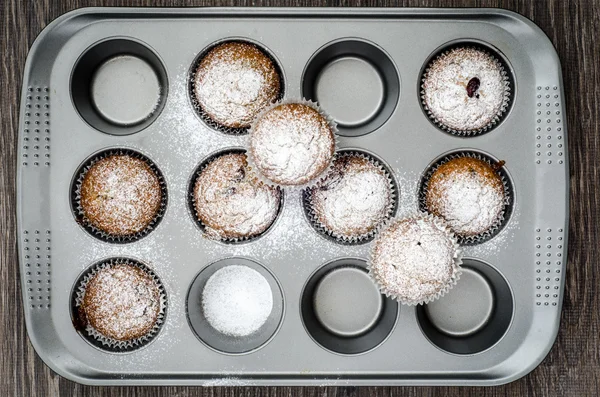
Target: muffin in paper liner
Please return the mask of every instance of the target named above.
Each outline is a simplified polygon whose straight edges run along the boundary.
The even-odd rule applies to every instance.
[[[322,110],[316,102],[304,99],[299,100],[289,99],[274,103],[257,116],[250,128],[250,132],[246,142],[248,158],[249,169],[256,178],[267,185],[290,189],[294,188],[301,189],[311,188],[317,184],[319,180],[330,172],[337,153],[338,143],[338,132],[337,125],[331,116]],[[295,184],[290,183],[288,184],[279,183],[270,179],[261,173],[260,169],[257,165],[254,156],[252,144],[252,138],[254,129],[257,123],[268,113],[279,106],[293,104],[295,104],[307,106],[318,112],[326,121],[332,134],[333,139],[332,144],[331,157],[326,167],[311,179]]]
[[[195,89],[196,87],[196,76],[198,68],[203,59],[214,49],[219,46],[228,43],[241,43],[253,46],[265,55],[272,63],[279,77],[279,93],[276,98],[275,102],[282,100],[285,94],[285,84],[282,70],[276,59],[260,44],[241,38],[232,38],[221,40],[204,49],[196,58],[193,63],[188,78],[188,94],[193,108],[200,119],[208,126],[212,129],[230,135],[245,135],[250,131],[250,126],[240,127],[231,127],[223,125],[216,121],[205,112],[196,97]]]
[[[233,237],[224,237],[214,230],[214,232],[206,225],[201,220],[196,207],[196,198],[194,193],[197,181],[202,172],[214,161],[220,157],[229,154],[244,154],[247,160],[246,150],[242,148],[228,148],[220,151],[209,156],[196,168],[189,183],[188,190],[188,207],[193,218],[206,238],[213,240],[232,244],[250,242],[262,236],[272,229],[282,211],[284,203],[284,193],[279,187],[275,187],[279,193],[279,202],[277,211],[275,217],[268,227],[263,231],[253,235]],[[255,180],[262,185],[262,182]],[[248,171],[249,166],[245,167]]]
[[[119,256],[118,258],[112,258],[101,261],[90,267],[81,275],[76,283],[71,299],[73,322],[76,329],[89,343],[102,350],[115,353],[124,353],[136,350],[150,343],[158,334],[164,323],[167,311],[167,297],[165,289],[161,281],[155,273],[146,265],[136,260]],[[159,292],[159,311],[153,327],[146,335],[137,338],[126,340],[117,340],[104,335],[94,328],[88,323],[81,305],[83,301],[88,283],[102,270],[114,267],[117,265],[125,265],[135,267],[141,270],[150,277],[157,287]]]
[[[455,286],[461,275],[462,253],[455,235],[442,219],[429,214],[420,213],[409,217],[388,221],[374,242],[367,265],[369,271],[369,275],[384,295],[403,304],[410,305],[426,304],[443,296]],[[447,271],[449,272],[448,279],[429,291],[413,293],[407,290],[401,291],[401,286],[394,287],[390,285],[393,281],[386,279],[384,264],[379,264],[377,260],[379,247],[387,239],[393,238],[389,234],[398,226],[408,222],[419,222],[430,226],[439,232],[446,239],[448,260],[450,261]],[[423,279],[419,280],[413,278],[406,282],[411,288],[427,287]],[[415,244],[421,246],[421,240],[431,234],[416,235],[412,234],[407,236],[412,239]],[[421,270],[421,277],[429,277],[432,282],[431,267],[412,270],[416,271]],[[406,262],[412,259],[406,257],[406,253],[395,253],[391,260],[397,260],[399,256],[403,256]],[[423,259],[416,253],[412,262],[423,263]],[[399,271],[397,265],[393,265],[395,274]],[[424,256],[429,260],[431,251]],[[425,240],[424,244],[429,244]]]
[[[337,152],[332,171],[321,179],[315,186],[303,190],[302,195],[302,199],[305,215],[315,230],[329,238],[339,243],[348,245],[355,244],[363,244],[372,241],[385,222],[393,217],[397,209],[398,205],[399,189],[386,166],[373,156],[359,150],[345,149]],[[365,233],[353,235],[346,235],[332,230],[326,225],[321,222],[317,213],[317,209],[313,205],[313,196],[315,189],[319,189],[336,173],[335,162],[347,157],[359,157],[364,159],[381,171],[387,180],[390,195],[384,217],[370,230]]]
[[[421,180],[419,187],[418,196],[419,210],[427,213],[431,213],[428,208],[426,200],[429,180],[435,171],[442,165],[453,159],[464,157],[469,157],[483,161],[491,166],[499,176],[503,185],[504,195],[504,206],[498,217],[488,230],[479,234],[470,236],[466,236],[455,232],[460,245],[465,246],[477,245],[485,242],[491,239],[498,234],[507,223],[512,212],[513,198],[513,192],[508,175],[504,169],[504,162],[499,162],[478,152],[466,151],[461,151],[444,156],[441,160],[437,161],[427,169]]]
[[[447,47],[431,59],[422,74],[420,88],[420,93],[421,104],[429,119],[440,129],[453,135],[464,137],[470,137],[480,135],[493,129],[506,115],[510,107],[512,99],[512,93],[514,85],[511,74],[507,71],[508,67],[500,56],[494,54],[491,50],[484,46],[469,42],[467,43],[459,43]],[[501,72],[504,88],[504,92],[501,105],[496,114],[488,124],[483,127],[475,129],[458,129],[450,127],[436,117],[430,109],[426,100],[426,91],[425,84],[430,70],[433,64],[447,56],[457,49],[470,49],[482,52],[489,56],[499,68]]]
[[[160,222],[166,210],[168,201],[168,196],[166,182],[161,172],[153,162],[144,155],[132,149],[120,148],[114,148],[101,151],[93,156],[84,163],[78,170],[71,189],[71,205],[76,222],[82,226],[89,234],[103,241],[111,243],[128,243],[139,240],[149,234]],[[161,191],[161,202],[159,208],[152,221],[142,231],[127,235],[117,235],[111,234],[95,226],[86,218],[81,202],[81,189],[86,174],[92,166],[102,159],[107,158],[112,156],[128,156],[142,160],[147,164],[154,173],[158,179]]]

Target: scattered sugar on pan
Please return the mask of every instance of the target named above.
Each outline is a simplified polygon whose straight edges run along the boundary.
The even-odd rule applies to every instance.
[[[206,319],[214,329],[224,334],[236,337],[242,337],[250,335],[257,331],[266,322],[273,308],[273,295],[268,282],[260,273],[246,266],[232,265],[220,269],[211,276],[205,285],[202,296],[202,305]]]

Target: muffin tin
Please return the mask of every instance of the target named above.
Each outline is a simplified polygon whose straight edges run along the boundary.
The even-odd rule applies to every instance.
[[[531,371],[546,356],[558,332],[566,265],[568,202],[568,157],[560,62],[548,38],[531,21],[511,12],[494,9],[131,9],[93,8],[74,11],[53,21],[38,37],[29,54],[25,69],[19,129],[19,160],[17,176],[19,255],[25,316],[29,337],[42,360],[60,375],[81,383],[135,385],[425,385],[493,385],[509,382]],[[372,153],[388,167],[398,189],[397,217],[412,214],[419,210],[419,189],[430,166],[447,155],[464,151],[507,162],[503,170],[512,194],[503,224],[486,241],[463,245],[465,273],[448,295],[427,306],[402,306],[374,292],[365,269],[372,243],[345,246],[316,232],[305,215],[301,190],[286,190],[282,211],[271,228],[260,237],[232,245],[204,238],[189,209],[189,184],[198,166],[215,153],[244,147],[247,135],[217,131],[197,114],[189,91],[192,66],[206,49],[223,40],[246,40],[263,48],[281,68],[285,99],[314,99],[338,121],[340,148]],[[167,298],[164,322],[152,342],[130,351],[111,351],[87,339],[73,323],[72,302],[79,278],[90,266],[115,257],[145,264],[160,279]],[[105,150],[135,151],[150,160],[163,177],[168,197],[160,222],[142,238],[127,243],[103,240],[79,226],[73,206],[73,181],[89,159]],[[512,86],[510,109],[493,129],[474,137],[458,137],[442,130],[429,120],[420,100],[420,81],[428,60],[445,48],[462,42],[486,46],[508,67]],[[245,264],[264,274],[273,290],[274,310],[262,329],[250,338],[230,340],[206,327],[198,300],[207,277],[225,264]]]

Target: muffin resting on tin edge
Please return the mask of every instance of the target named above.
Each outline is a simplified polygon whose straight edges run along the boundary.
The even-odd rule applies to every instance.
[[[205,227],[205,231],[209,237],[217,239],[244,239],[254,237],[266,231],[277,217],[281,201],[281,190],[266,185],[248,175],[246,155],[242,153],[229,153],[220,156],[210,162],[200,173],[195,182],[193,193],[194,205],[198,219]]]
[[[476,131],[492,125],[505,111],[509,94],[506,75],[502,65],[492,56],[485,51],[469,47],[460,47],[452,49],[433,60],[428,67],[422,85],[424,102],[431,114],[441,125],[457,131]]]
[[[464,237],[474,236],[486,232],[499,222],[505,205],[505,192],[503,182],[496,169],[483,160],[470,157],[460,157],[451,160],[441,165],[434,171],[429,180],[425,196],[427,210],[433,214],[444,218],[455,233]],[[496,167],[501,167],[505,162],[499,162]]]
[[[384,230],[378,236],[373,247],[369,266],[370,274],[379,286],[382,293],[405,304],[413,305],[427,303],[440,297],[454,285],[460,273],[461,256],[456,239],[441,219],[428,215],[423,215],[394,221]]]
[[[162,199],[161,185],[156,174],[145,161],[128,155],[111,155],[93,164],[85,174],[80,189],[80,203],[85,221],[96,228],[111,236],[128,236],[142,231],[150,225],[157,215],[161,205]]]
[[[105,337],[116,340],[125,341],[136,339],[147,335],[153,328],[156,323],[161,309],[159,288],[149,275],[137,267],[125,264],[120,264],[100,270],[87,283],[80,309],[89,325]]]
[[[336,159],[329,174],[311,190],[310,205],[317,221],[334,236],[348,239],[355,238],[361,238],[376,229],[390,216],[393,199],[393,194],[390,180],[383,169],[365,157],[355,154],[342,155]]]
[[[334,128],[325,117],[316,108],[302,103],[283,103],[275,106],[264,113],[253,123],[250,136],[250,147],[249,154],[252,164],[259,175],[269,182],[277,185],[288,186],[300,186],[312,181],[319,177],[331,164],[334,157],[336,141]]]
[[[249,126],[256,116],[268,106],[278,99],[281,91],[280,82],[281,77],[273,62],[269,57],[253,44],[240,42],[226,42],[211,49],[201,60],[195,72],[193,92],[200,108],[211,119],[218,124],[226,127],[237,128],[244,128]]]

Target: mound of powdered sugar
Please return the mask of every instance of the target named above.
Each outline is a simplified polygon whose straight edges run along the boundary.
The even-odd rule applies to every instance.
[[[272,310],[273,304],[273,295],[268,282],[260,273],[246,266],[232,265],[220,269],[211,276],[204,287],[202,298],[202,305],[205,317],[211,326],[218,331],[224,334],[236,337],[247,336],[257,331],[267,320]]]

